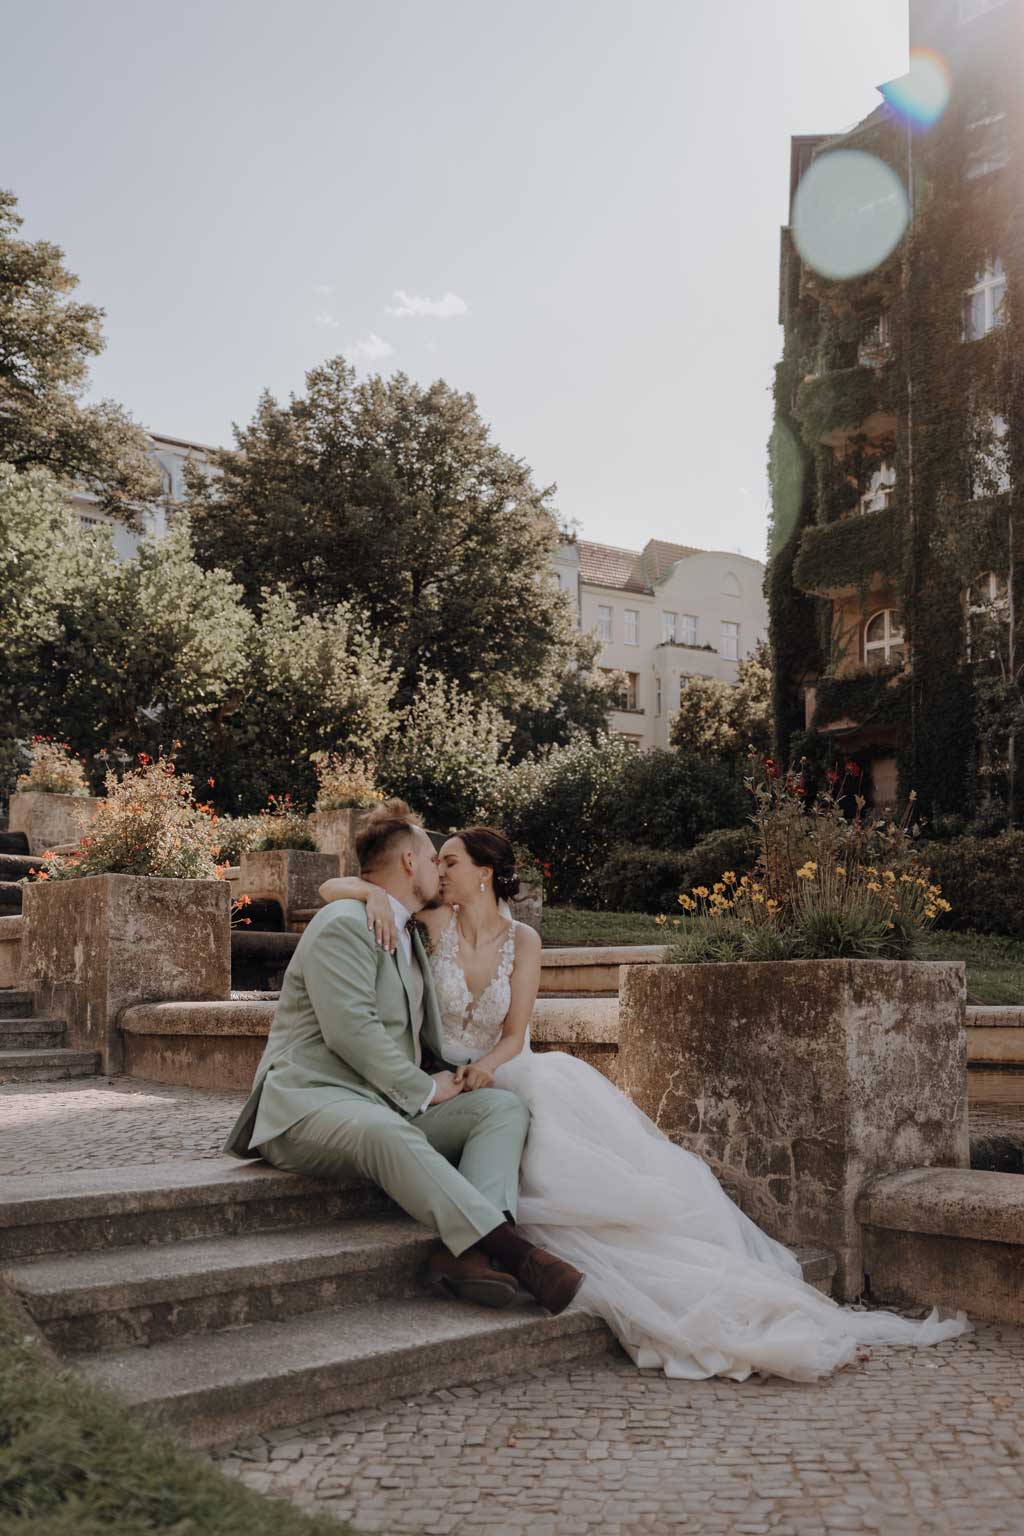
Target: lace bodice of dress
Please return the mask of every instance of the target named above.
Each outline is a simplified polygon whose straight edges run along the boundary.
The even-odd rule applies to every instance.
[[[491,1049],[498,1039],[511,1002],[511,978],[514,965],[516,924],[512,921],[502,943],[496,973],[477,999],[473,998],[459,957],[457,915],[453,913],[430,955],[430,963],[442,1016],[446,1055],[457,1063],[465,1059],[477,1059]]]

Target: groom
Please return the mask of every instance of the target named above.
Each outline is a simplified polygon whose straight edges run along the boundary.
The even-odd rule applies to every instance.
[[[552,1314],[565,1309],[583,1281],[578,1270],[524,1240],[514,1228],[520,1160],[529,1124],[529,1110],[518,1096],[499,1088],[463,1090],[441,1058],[441,1022],[433,981],[412,917],[438,900],[439,880],[433,847],[418,817],[401,801],[389,801],[370,816],[355,844],[363,878],[389,894],[400,937],[395,955],[375,944],[362,903],[348,900],[332,903],[317,913],[301,937],[284,977],[279,1005],[251,1091],[224,1149],[241,1157],[260,1155],[279,1168],[328,1179],[369,1178],[414,1218],[438,1231],[444,1245],[428,1262],[429,1277],[435,1288],[482,1304],[507,1307],[524,1287]]]

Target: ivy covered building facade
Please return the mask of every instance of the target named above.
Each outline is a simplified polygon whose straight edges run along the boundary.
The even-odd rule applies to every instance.
[[[948,104],[927,127],[905,110],[906,81],[881,86],[882,104],[842,136],[806,135],[791,141],[791,223],[781,231],[780,310],[785,349],[777,371],[770,461],[773,511],[767,590],[776,673],[776,718],[780,754],[856,761],[870,802],[886,806],[915,791],[927,816],[994,821],[1019,812],[1024,798],[1021,610],[1024,602],[1024,223],[1024,96],[1019,85],[1024,54],[1024,0],[910,0],[911,56],[948,79]],[[853,148],[891,166],[905,191],[909,225],[893,251],[874,269],[842,280],[816,271],[799,252],[792,211],[802,179],[820,156]]]

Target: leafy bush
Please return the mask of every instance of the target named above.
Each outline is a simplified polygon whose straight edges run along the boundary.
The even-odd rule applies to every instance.
[[[686,871],[688,855],[677,851],[621,846],[613,850],[595,878],[595,895],[602,906],[611,910],[656,913],[663,912],[675,902],[678,892],[687,887]]]
[[[921,936],[950,906],[918,857],[909,826],[913,803],[903,821],[864,818],[864,797],[856,795],[856,815],[848,820],[842,810],[847,778],[833,772],[829,786],[807,808],[803,780],[797,775],[782,780],[771,758],[747,782],[753,798],[758,850],[754,873],[738,876],[734,869],[723,871],[717,881],[678,895],[684,914],[673,957],[682,961],[760,960],[784,958],[911,958]],[[848,776],[860,776],[851,763]]]
[[[705,885],[710,886],[721,877],[723,871],[731,869],[742,874],[750,871],[756,862],[758,850],[758,840],[753,825],[719,829],[709,833],[698,841],[681,859],[681,877],[677,891],[690,891],[694,886]]]
[[[120,781],[112,771],[106,775],[106,798],[101,801],[87,835],[81,839],[75,852],[52,857],[37,878],[55,880],[111,873],[193,879],[218,878],[216,818],[209,808],[195,803],[191,776],[177,773],[173,759],[161,756],[152,762],[144,753],[139,767],[126,773]]]
[[[248,851],[257,852],[283,850],[315,851],[316,843],[309,826],[308,814],[305,807],[294,803],[289,793],[280,797],[269,795],[268,805],[254,820],[256,824],[256,831]]]
[[[606,831],[608,845],[625,844],[681,851],[691,848],[703,835],[718,828],[738,826],[749,810],[740,775],[726,765],[707,756],[679,749],[638,753],[631,750],[613,784],[608,786],[598,807],[599,818]]]
[[[237,865],[243,852],[252,852],[264,829],[263,819],[258,815],[244,817],[220,816],[216,822],[218,845],[218,858],[230,865]]]
[[[960,837],[947,842],[928,841],[923,850],[935,877],[952,904],[952,913],[944,919],[944,926],[1024,938],[1024,831],[1012,830],[990,837]]]
[[[446,681],[439,673],[421,676],[412,704],[401,714],[378,759],[379,784],[386,794],[402,797],[437,830],[457,829],[478,819],[481,806],[492,801],[502,774],[503,753],[512,728],[494,706],[473,699],[454,682]]]
[[[375,783],[375,765],[373,760],[321,751],[310,755],[317,775],[318,789],[315,804],[316,811],[329,811],[339,809],[369,808],[383,800],[384,796]]]
[[[91,793],[83,762],[72,754],[68,744],[48,737],[34,736],[28,745],[29,769],[17,778],[17,789],[22,792],[37,791],[84,797]]]

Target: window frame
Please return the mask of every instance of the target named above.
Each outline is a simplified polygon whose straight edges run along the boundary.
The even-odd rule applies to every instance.
[[[740,625],[738,621],[726,620],[720,620],[720,643],[719,652],[722,659],[736,661],[740,660]],[[730,653],[726,644],[727,640],[735,640],[735,653]]]
[[[677,618],[677,629],[676,633],[678,643],[693,646],[698,645],[698,616],[691,614],[680,614]]]
[[[597,628],[599,637],[604,644],[614,644],[614,606],[610,604],[597,604]]]
[[[872,475],[868,488],[861,496],[858,503],[860,515],[865,515],[872,512],[886,510],[896,492],[896,465],[887,459],[882,461],[878,468]]]
[[[991,334],[1002,322],[1001,313],[997,313],[997,308],[993,296],[997,288],[1002,290],[998,308],[1002,310],[1006,298],[1007,278],[1004,264],[1001,257],[996,257],[995,261],[986,268],[973,285],[964,290],[963,339],[968,342],[981,340]],[[977,294],[984,298],[984,328],[979,332],[973,331],[973,300]]]
[[[876,610],[864,620],[861,633],[862,659],[866,666],[876,657],[880,657],[884,664],[891,664],[895,658],[905,665],[909,653],[909,649],[906,638],[905,617],[901,610],[890,607]],[[868,630],[878,617],[883,617],[883,636],[880,641],[868,641]],[[898,616],[901,622],[897,629],[893,624],[893,616]],[[902,653],[899,657],[893,658],[892,651],[898,647]]]
[[[623,640],[624,645],[637,647],[640,643],[640,615],[639,610],[624,609]]]
[[[675,643],[679,615],[676,611],[662,610],[662,643]]]

